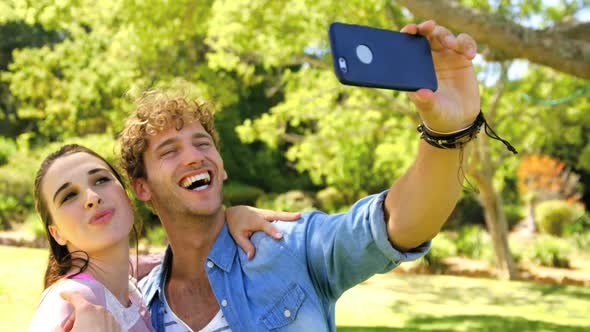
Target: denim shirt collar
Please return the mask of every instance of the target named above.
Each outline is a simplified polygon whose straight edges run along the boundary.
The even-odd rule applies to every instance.
[[[231,270],[237,250],[236,243],[230,235],[226,224],[225,222],[208,256],[208,260],[211,261],[226,273]],[[173,253],[169,244],[166,249],[163,261],[159,266],[155,267],[148,277],[154,279],[149,284],[150,286],[146,289],[144,298],[147,304],[151,303],[155,295],[163,294],[162,290],[164,289],[166,281],[171,269]]]

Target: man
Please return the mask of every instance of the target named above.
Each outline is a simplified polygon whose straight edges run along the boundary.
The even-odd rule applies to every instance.
[[[479,90],[471,62],[476,53],[476,42],[466,34],[454,35],[431,20],[418,25],[410,24],[401,31],[428,37],[432,49],[439,87],[436,93],[423,89],[410,94],[423,120],[423,136],[415,162],[386,192],[363,198],[345,214],[329,215],[318,212],[303,214],[299,221],[292,223],[275,223],[284,235],[280,241],[258,233],[251,238],[259,254],[252,260],[236,247],[225,226],[222,199],[223,182],[227,176],[219,153],[212,115],[205,105],[153,91],[147,92],[139,102],[136,112],[130,116],[121,137],[122,161],[138,199],[149,203],[160,219],[170,242],[163,262],[139,283],[151,313],[156,331],[259,331],[277,329],[284,331],[335,331],[335,302],[343,292],[375,274],[389,271],[404,261],[417,258],[426,253],[432,239],[438,232],[455,205],[463,185],[457,178],[469,145],[481,123],[473,125],[480,112]],[[467,134],[457,139],[456,131]]]

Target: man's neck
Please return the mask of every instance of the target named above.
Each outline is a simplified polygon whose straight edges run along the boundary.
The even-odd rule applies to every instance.
[[[164,225],[173,254],[173,261],[171,275],[174,279],[189,280],[200,279],[205,276],[203,267],[210,251],[225,222],[225,211],[220,208],[218,212],[210,216],[192,216],[160,217],[163,225]]]

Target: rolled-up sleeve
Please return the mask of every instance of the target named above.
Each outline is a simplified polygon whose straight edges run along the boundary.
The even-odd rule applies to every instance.
[[[354,204],[349,211],[345,213],[328,215],[320,212],[314,212],[303,216],[304,222],[298,225],[304,228],[294,227],[293,231],[304,233],[294,237],[305,236],[304,248],[299,247],[295,250],[304,252],[307,266],[317,290],[329,299],[337,299],[346,290],[367,279],[374,274],[388,272],[403,262],[417,259],[426,254],[430,247],[430,241],[406,252],[401,252],[395,249],[389,241],[384,217],[383,204],[387,191],[378,194],[366,197]],[[297,247],[303,243],[291,243]]]

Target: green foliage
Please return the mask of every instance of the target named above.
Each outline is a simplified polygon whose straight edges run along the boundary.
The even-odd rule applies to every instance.
[[[505,205],[503,208],[509,230],[511,230],[521,221],[522,221],[525,216],[525,214],[522,207],[518,205]]]
[[[291,191],[281,194],[267,194],[260,196],[256,202],[256,207],[278,211],[284,211],[295,212],[316,210],[313,197],[306,193],[301,191]]]
[[[316,197],[319,207],[322,211],[330,213],[334,213],[339,212],[350,207],[351,203],[353,203],[349,193],[337,189],[333,187],[327,187],[317,192]]]
[[[550,267],[569,268],[570,264],[570,255],[573,253],[574,249],[570,243],[566,240],[550,236],[537,236],[524,250],[523,255],[524,259],[535,264]]]
[[[478,198],[474,193],[468,192],[464,192],[444,226],[444,230],[458,230],[467,225],[485,225],[484,211]]]
[[[442,273],[446,265],[443,262],[445,258],[457,255],[457,248],[454,239],[450,237],[447,233],[441,232],[432,240],[432,246],[430,251],[423,257],[423,261],[432,273]]]
[[[484,248],[491,246],[491,242],[489,238],[485,232],[481,227],[474,225],[468,225],[470,226],[465,226],[459,230],[458,237],[456,241],[457,253],[466,257],[476,259],[481,259],[483,256]]]
[[[15,142],[14,141],[0,136],[0,166],[1,166],[7,163],[13,154],[17,151],[17,147]]]
[[[552,200],[539,203],[535,208],[535,217],[540,231],[544,233],[558,236],[562,235],[566,226],[572,224],[576,219],[580,218],[583,212],[580,209],[565,201],[559,200]]]
[[[242,183],[236,182],[229,182],[224,184],[224,204],[229,206],[238,205],[255,205],[257,198],[264,194],[264,191],[259,188],[252,186],[246,185]]]
[[[147,228],[146,229],[146,234],[145,238],[148,242],[150,245],[163,246],[167,243],[167,237],[166,233],[164,229],[161,225],[158,225]]]
[[[34,213],[27,215],[27,216],[24,222],[24,229],[36,239],[42,239],[46,238],[46,231],[43,223],[40,218],[38,214]]]

